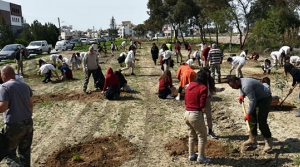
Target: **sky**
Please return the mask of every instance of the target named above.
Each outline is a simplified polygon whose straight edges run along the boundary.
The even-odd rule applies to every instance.
[[[88,28],[97,30],[102,29],[108,29],[110,24],[110,20],[113,16],[117,25],[122,23],[122,21],[130,21],[136,25],[141,24],[150,17],[146,12],[148,0],[2,0],[4,1],[20,5],[22,6],[22,13],[23,17],[27,23],[31,24],[34,20],[38,20],[40,23],[44,24],[49,22],[55,24],[58,28],[58,18],[60,18],[60,26],[67,25],[72,25],[74,30],[79,30],[86,31]]]

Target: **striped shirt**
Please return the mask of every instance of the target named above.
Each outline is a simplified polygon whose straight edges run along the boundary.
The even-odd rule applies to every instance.
[[[220,64],[223,59],[223,53],[218,49],[210,49],[210,50],[208,54],[208,59],[210,62],[210,64]]]

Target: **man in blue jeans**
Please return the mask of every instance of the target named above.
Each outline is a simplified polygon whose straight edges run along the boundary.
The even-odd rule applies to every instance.
[[[20,82],[15,79],[15,74],[14,70],[11,66],[7,65],[1,70],[1,77],[4,82],[0,88],[0,113],[3,113],[4,120],[5,126],[2,130],[7,141],[7,149],[6,154],[4,159],[8,166],[19,166],[30,167],[31,146],[33,137],[33,121],[32,119],[33,105],[31,97],[32,97],[32,92],[29,86],[23,82]],[[18,156],[16,155],[18,151]]]

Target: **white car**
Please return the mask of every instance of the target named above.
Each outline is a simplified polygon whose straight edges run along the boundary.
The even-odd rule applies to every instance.
[[[72,50],[73,49],[73,45],[68,42],[70,41],[64,40],[60,41],[57,41],[56,46],[55,44],[55,49],[56,51],[60,50],[64,51],[65,50],[71,49]]]
[[[80,38],[80,41],[84,44],[90,44],[90,40],[87,38]]]

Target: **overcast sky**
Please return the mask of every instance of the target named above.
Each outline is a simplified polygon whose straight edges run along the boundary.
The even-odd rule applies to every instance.
[[[99,28],[105,29],[109,28],[110,20],[114,15],[116,23],[119,24],[123,21],[131,21],[132,23],[137,25],[142,23],[149,18],[147,12],[147,4],[148,0],[5,0],[3,1],[14,3],[22,6],[22,12],[23,16],[27,23],[31,24],[35,20],[37,20],[43,24],[49,22],[54,23],[58,28],[58,16],[60,19],[61,25],[72,25],[73,29],[86,31],[88,28],[92,29],[93,27],[98,30]]]

